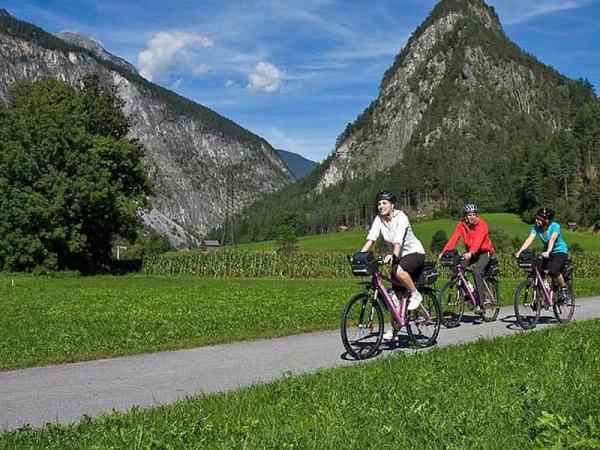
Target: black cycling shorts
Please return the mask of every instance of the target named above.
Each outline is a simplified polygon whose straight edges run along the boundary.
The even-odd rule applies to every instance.
[[[543,268],[548,270],[550,276],[554,278],[560,274],[569,256],[565,253],[556,253],[550,255],[549,258],[543,260],[542,265]]]
[[[419,275],[425,261],[425,255],[417,253],[412,253],[402,257],[398,262],[397,262],[392,265],[391,273],[394,274],[396,273],[398,265],[405,271],[409,273],[412,279],[414,279],[416,275]]]

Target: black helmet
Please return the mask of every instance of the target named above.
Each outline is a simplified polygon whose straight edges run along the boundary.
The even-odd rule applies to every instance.
[[[384,190],[380,190],[376,196],[376,203],[377,203],[382,200],[386,200],[396,205],[397,203],[396,195],[393,192]]]
[[[539,208],[536,213],[536,216],[547,220],[552,221],[555,215],[555,211],[549,208]]]
[[[463,210],[465,214],[472,213],[476,213],[478,212],[478,208],[476,204],[472,203],[468,203],[464,206]]]

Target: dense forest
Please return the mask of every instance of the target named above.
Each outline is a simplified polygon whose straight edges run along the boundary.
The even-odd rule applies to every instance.
[[[228,220],[223,227],[211,232],[211,237],[239,243],[276,238],[280,225],[292,226],[298,235],[337,231],[340,226],[364,226],[370,223],[375,213],[373,197],[382,186],[397,192],[401,206],[416,218],[420,216],[441,216],[457,214],[464,202],[475,201],[487,212],[516,212],[529,221],[533,210],[542,204],[556,208],[559,220],[574,222],[580,227],[600,229],[600,103],[588,82],[580,81],[571,83],[572,95],[579,97],[580,107],[572,114],[570,127],[553,134],[542,124],[525,115],[516,115],[499,127],[482,127],[450,133],[430,146],[416,144],[409,147],[402,161],[385,172],[355,180],[345,180],[316,194],[315,185],[328,161],[321,163],[307,178],[286,187]]]
[[[228,219],[222,227],[211,232],[210,237],[237,243],[275,238],[282,225],[293,228],[298,235],[337,231],[340,226],[354,227],[365,226],[371,222],[375,213],[373,197],[380,188],[396,190],[402,208],[413,218],[456,215],[465,202],[476,202],[486,212],[514,212],[529,220],[534,210],[541,205],[555,207],[559,220],[574,223],[583,228],[600,229],[600,103],[590,83],[585,80],[571,80],[524,52],[504,35],[494,10],[481,1],[445,0],[438,3],[426,20],[420,25],[383,76],[379,98],[371,103],[359,117],[342,131],[335,144],[336,149],[349,138],[360,141],[366,130],[373,136],[384,136],[386,129],[374,112],[390,102],[385,96],[395,95],[386,85],[409,56],[408,49],[432,23],[453,11],[464,14],[455,23],[455,32],[436,42],[428,54],[444,60],[443,76],[398,162],[382,172],[364,174],[353,179],[348,177],[318,193],[317,184],[335,156],[334,152],[306,178],[287,187]],[[408,83],[429,83],[428,64],[416,60],[416,76],[408,79]],[[376,139],[372,149],[353,156],[353,167],[359,174],[367,159],[377,152]],[[524,74],[536,83],[500,79],[504,87],[496,89],[498,77],[518,77]],[[481,14],[468,14],[474,9],[489,10],[492,24],[482,24]],[[499,72],[490,77],[490,66]],[[467,54],[478,55],[466,62]],[[516,87],[525,91],[515,94]],[[519,101],[531,102],[524,106]]]

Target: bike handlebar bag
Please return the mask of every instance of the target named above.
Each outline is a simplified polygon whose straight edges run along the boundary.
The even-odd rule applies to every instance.
[[[525,250],[519,255],[518,259],[518,263],[519,267],[524,268],[531,268],[533,265],[535,257],[535,253],[533,251],[529,250]]]
[[[460,257],[457,250],[451,250],[449,251],[445,251],[440,259],[440,262],[442,266],[447,267],[454,267],[458,262],[460,258]]]
[[[353,275],[358,276],[369,276],[373,274],[377,271],[377,262],[371,252],[358,252],[351,256],[350,261]]]

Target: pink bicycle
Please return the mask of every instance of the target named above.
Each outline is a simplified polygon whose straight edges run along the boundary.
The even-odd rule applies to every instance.
[[[382,258],[374,258],[371,252],[356,253],[349,258],[354,276],[370,276],[370,280],[362,283],[363,291],[350,298],[342,312],[341,321],[341,336],[343,344],[349,355],[357,359],[365,359],[374,355],[381,345],[384,331],[384,304],[390,314],[391,324],[396,332],[405,326],[410,340],[415,347],[428,347],[436,342],[441,323],[440,308],[433,285],[438,275],[435,264],[426,263],[416,283],[423,297],[420,307],[412,312],[407,309],[409,292],[394,280],[379,272],[379,266],[383,264]],[[383,283],[384,280],[392,283],[393,288],[388,290]]]
[[[542,308],[547,309],[552,308],[559,323],[566,323],[570,321],[573,315],[575,306],[572,289],[572,281],[573,267],[570,260],[568,260],[562,273],[566,283],[561,293],[554,283],[551,287],[546,280],[546,272],[540,269],[542,258],[540,254],[526,250],[522,252],[518,259],[518,266],[528,271],[528,277],[517,286],[514,298],[514,306],[517,323],[524,329],[531,329],[535,327],[539,319]]]

